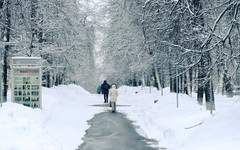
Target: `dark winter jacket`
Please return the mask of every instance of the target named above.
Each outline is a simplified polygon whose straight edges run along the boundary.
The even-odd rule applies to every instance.
[[[110,86],[105,80],[104,82],[101,86],[102,95],[103,94],[108,94],[109,92]]]

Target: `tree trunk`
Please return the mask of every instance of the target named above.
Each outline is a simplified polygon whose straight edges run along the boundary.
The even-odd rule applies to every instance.
[[[170,84],[170,92],[174,92],[173,81],[172,72],[172,68],[170,62],[169,65],[169,70]]]
[[[50,71],[47,71],[46,74],[46,87],[50,88]]]
[[[7,84],[8,77],[7,79],[8,73],[8,62],[7,64],[8,56],[9,48],[10,48],[8,44],[5,46],[5,50],[3,56],[3,102],[6,102],[7,101],[7,97],[8,83]],[[6,29],[6,42],[10,42],[10,35],[11,23],[11,19],[10,4],[10,0],[7,0],[6,3],[6,15],[7,19],[6,26],[5,31]]]
[[[36,22],[37,22],[36,18],[37,12],[37,2],[38,4],[37,0],[32,0],[31,3],[31,40],[29,48],[30,49],[29,56],[32,57],[33,55],[33,53],[34,45],[33,45],[35,41],[35,38],[37,34],[37,26]]]
[[[2,91],[3,87],[3,68],[2,63],[1,63],[0,64],[0,102],[2,105],[3,97],[3,89]],[[0,63],[1,61],[2,62],[3,57],[2,56],[2,52],[4,48],[3,44],[2,46],[1,44],[3,43],[0,43]]]
[[[231,82],[231,78],[228,74],[228,70],[225,63],[224,70],[224,75],[223,80],[224,86],[224,90],[226,93],[227,97],[233,97],[233,88]]]
[[[202,104],[203,100],[203,93],[205,93],[206,106],[208,110],[209,108],[209,106],[213,106],[214,104],[214,95],[212,81],[211,75],[212,77],[211,70],[209,69],[212,63],[211,61],[210,52],[205,52],[202,54],[202,58],[201,58],[198,72],[199,76],[198,76],[199,78],[198,79],[200,82],[198,89],[198,100],[199,104]],[[212,105],[209,105],[210,104]],[[215,107],[214,108],[215,110]]]
[[[160,79],[161,87],[164,88],[165,88],[165,80],[164,76],[163,67],[161,67],[161,75]]]
[[[211,80],[207,81],[207,82],[205,86],[205,93],[206,105],[206,109],[209,110],[215,110],[214,96],[213,87]]]
[[[197,92],[198,90],[197,95],[197,99],[199,104],[202,105],[203,103],[203,99],[204,89],[201,85],[201,88],[199,85]]]
[[[161,95],[163,96],[163,89],[160,82],[158,71],[157,65],[155,63],[154,65],[155,73],[157,84],[161,91]]]
[[[180,87],[179,90],[180,88],[179,93],[183,93],[183,77],[182,73],[179,77],[180,78],[180,82],[179,85]]]
[[[145,72],[143,72],[142,77],[142,87],[145,87],[146,83],[145,82]]]
[[[206,76],[206,74],[204,68],[204,63],[202,58],[201,57],[200,63],[198,67],[198,81],[197,96],[197,100],[200,105],[204,104],[203,103],[204,87],[204,79]]]
[[[188,81],[187,78],[187,73],[185,71],[184,76],[184,94],[185,94],[189,95],[187,81]]]

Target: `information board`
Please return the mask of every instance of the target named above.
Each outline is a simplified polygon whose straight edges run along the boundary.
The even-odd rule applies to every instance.
[[[42,108],[41,99],[41,63],[34,63],[34,59],[32,57],[29,62],[28,64],[28,58],[21,58],[17,57],[19,58],[12,58],[12,63],[11,67],[12,71],[12,102],[19,103],[29,107],[36,108]],[[42,60],[41,59],[37,57],[36,61]],[[19,62],[23,62],[24,63],[19,63]]]

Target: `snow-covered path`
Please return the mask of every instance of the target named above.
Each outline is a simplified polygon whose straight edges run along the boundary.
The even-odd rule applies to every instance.
[[[109,112],[105,112],[101,113],[95,115],[93,119],[89,120],[88,123],[92,126],[85,132],[87,133],[83,139],[84,143],[80,146],[78,150],[108,150],[106,149],[113,150],[111,149],[118,150],[154,150],[158,148],[153,148],[149,147],[149,142],[153,142],[155,141],[151,140],[145,138],[141,136],[136,132],[134,127],[129,120],[127,120],[125,116],[121,113],[117,112],[113,114],[110,110]]]

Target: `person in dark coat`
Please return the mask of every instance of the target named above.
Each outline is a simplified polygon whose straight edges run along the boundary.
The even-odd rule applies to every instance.
[[[102,93],[104,96],[104,103],[108,103],[108,97],[110,86],[105,79],[102,85],[101,84],[101,89]]]

